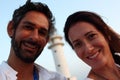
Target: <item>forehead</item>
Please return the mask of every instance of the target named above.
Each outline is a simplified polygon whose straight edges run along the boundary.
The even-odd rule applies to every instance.
[[[94,25],[91,24],[87,22],[77,22],[76,24],[72,25],[70,29],[69,30],[68,35],[70,39],[73,39],[77,37],[83,36],[87,33],[92,31],[93,32],[99,32]]]
[[[69,30],[68,34],[75,33],[83,33],[87,31],[94,30],[94,31],[98,31],[95,26],[87,22],[77,22],[76,24],[72,25],[70,29]]]
[[[43,27],[47,29],[49,28],[49,23],[47,17],[42,13],[35,11],[31,11],[27,13],[26,13],[25,17],[20,21],[23,22],[27,22],[25,21],[30,22],[36,25],[36,26]]]

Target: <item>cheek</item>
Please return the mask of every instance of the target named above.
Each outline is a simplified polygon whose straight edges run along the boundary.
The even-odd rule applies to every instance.
[[[46,45],[47,41],[47,39],[45,38],[39,39],[41,41],[39,41],[44,47]]]
[[[20,41],[25,39],[27,37],[24,35],[15,35],[15,39],[17,42],[21,42]]]
[[[47,42],[46,43],[46,39],[43,43],[42,41],[43,46],[45,46]]]
[[[75,50],[75,51],[77,55],[80,59],[83,59],[84,55],[84,51],[82,50]]]
[[[104,53],[108,53],[111,52],[110,49],[108,42],[106,40],[102,40],[100,45],[100,43],[99,42],[99,46],[103,49]]]
[[[98,39],[100,40],[96,40],[94,43],[94,45],[96,45],[97,47],[101,47],[104,48],[107,44],[108,46],[108,44],[105,39]]]
[[[14,39],[17,41],[20,41],[21,39],[21,38],[20,34],[15,33],[17,34],[14,35]]]
[[[22,31],[16,30],[15,37],[16,39],[20,39],[26,37],[28,34]]]

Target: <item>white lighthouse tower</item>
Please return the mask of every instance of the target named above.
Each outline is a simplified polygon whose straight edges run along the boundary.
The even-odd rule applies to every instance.
[[[64,43],[62,41],[62,37],[59,35],[58,35],[56,30],[54,26],[51,32],[49,44],[50,42],[50,44],[48,48],[52,50],[53,55],[54,59],[57,72],[58,72],[62,74],[69,80],[76,80],[76,78],[75,77],[71,77],[68,67],[64,54],[64,50],[63,49]]]

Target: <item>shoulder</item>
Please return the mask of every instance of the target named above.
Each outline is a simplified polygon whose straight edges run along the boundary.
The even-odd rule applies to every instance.
[[[6,68],[7,67],[6,62],[2,62],[0,65],[0,80],[6,80],[7,73]]]
[[[17,72],[13,69],[4,61],[3,61],[1,65],[0,63],[0,80],[4,80],[8,79],[11,80],[16,79],[16,76]]]
[[[37,68],[39,72],[39,74],[42,78],[44,80],[66,80],[66,79],[62,74],[52,71],[50,71],[43,67],[39,65],[35,64],[35,65]]]
[[[10,72],[17,73],[14,69],[7,64],[7,62],[3,61],[0,65],[0,70],[4,72],[5,71],[6,72]]]

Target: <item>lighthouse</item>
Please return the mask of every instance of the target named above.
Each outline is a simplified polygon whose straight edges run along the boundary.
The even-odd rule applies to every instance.
[[[76,80],[76,77],[71,77],[67,63],[64,55],[64,50],[63,49],[64,43],[62,41],[62,35],[61,37],[58,33],[57,35],[57,31],[55,27],[52,27],[51,33],[50,36],[49,44],[50,44],[48,48],[51,49],[53,56],[55,64],[56,70],[58,72],[62,74],[69,80]]]

